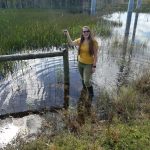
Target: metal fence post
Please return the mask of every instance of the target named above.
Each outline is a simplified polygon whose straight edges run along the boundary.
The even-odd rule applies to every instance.
[[[129,34],[130,25],[131,23],[132,13],[134,6],[134,0],[129,0],[128,7],[127,19],[126,23],[125,36],[126,38]]]
[[[70,85],[69,74],[69,61],[68,52],[68,48],[69,47],[65,46],[65,50],[63,52],[63,57],[64,71],[64,108],[67,109],[69,105],[69,89]]]
[[[63,57],[64,71],[64,84],[70,85],[68,84],[70,84],[69,79],[69,66],[68,53],[68,49],[67,46],[63,52]]]
[[[133,31],[132,38],[132,45],[134,43],[136,30],[138,18],[139,14],[139,10],[141,6],[142,0],[138,0],[137,3],[136,10],[137,8],[135,18]]]
[[[96,0],[91,0],[91,15],[95,15],[96,11]]]

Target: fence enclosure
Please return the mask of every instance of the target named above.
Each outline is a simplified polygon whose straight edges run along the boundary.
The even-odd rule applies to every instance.
[[[5,55],[1,55],[0,58],[0,62],[14,61],[21,60],[27,60],[31,59],[46,58],[62,56],[63,58],[63,64],[64,82],[64,90],[63,88],[64,94],[64,102],[63,107],[66,108],[68,107],[69,99],[68,94],[69,96],[69,63],[68,54],[68,50],[69,49],[65,48],[61,51],[53,52],[45,52],[37,53],[23,54],[19,54]],[[4,114],[3,112],[2,114],[2,108],[0,108],[0,118],[5,118],[11,115],[12,116],[16,117],[19,116],[26,115],[30,112],[35,113],[40,113],[40,110],[32,110],[20,111],[18,112],[16,111],[9,113],[8,114],[6,109]],[[55,109],[54,108],[53,106],[53,108],[49,108],[50,111]],[[2,104],[3,99],[1,98],[0,104]],[[50,97],[49,100],[50,101],[51,101]],[[47,82],[49,82],[48,80]],[[46,104],[45,106],[47,106]]]

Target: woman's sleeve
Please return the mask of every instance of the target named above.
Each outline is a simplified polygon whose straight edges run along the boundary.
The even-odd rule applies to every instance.
[[[77,40],[76,38],[73,42],[76,44],[74,45],[78,45],[79,47],[80,42],[80,38],[79,38]]]

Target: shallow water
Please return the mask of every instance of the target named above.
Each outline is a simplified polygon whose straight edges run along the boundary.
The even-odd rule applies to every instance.
[[[64,85],[63,80],[64,76],[63,71],[63,61],[62,57],[55,57],[51,58],[47,58],[30,60],[20,62],[16,62],[13,73],[7,75],[6,78],[5,78],[1,80],[0,91],[0,102],[1,108],[0,113],[3,114],[15,112],[21,112],[23,111],[36,109],[54,107],[63,107],[64,103]],[[71,80],[70,89],[70,98],[72,102],[72,103],[76,102],[76,98],[77,98],[80,92],[79,91],[81,88],[80,78],[77,67],[76,58],[75,53],[78,51],[70,51],[69,53],[70,59],[69,57],[70,65],[70,82]],[[74,87],[74,83],[76,83],[76,88]]]
[[[64,104],[64,100],[63,67],[63,61],[62,57],[54,57],[52,58],[46,58],[40,59],[28,60],[13,64],[14,70],[4,78],[1,78],[0,93],[0,105],[1,107],[0,114],[4,114],[8,113],[25,111],[28,110],[53,107],[62,107]],[[129,80],[136,78],[139,73],[141,73],[144,68],[149,68],[150,61],[149,38],[150,40],[150,29],[147,27],[150,26],[150,15],[146,14],[139,14],[135,40],[134,46],[131,50],[130,43],[132,35],[134,19],[135,14],[132,15],[132,19],[130,31],[127,46],[123,46],[123,39],[125,27],[125,23],[127,14],[125,13],[115,13],[109,16],[104,16],[105,19],[121,22],[122,26],[113,29],[113,33],[111,37],[107,39],[97,37],[97,40],[100,46],[100,50],[98,53],[98,58],[96,71],[93,75],[92,81],[95,86],[94,87],[98,89],[105,88],[110,89],[117,88],[123,84],[127,84]],[[81,85],[80,76],[77,67],[77,59],[76,61],[77,50],[76,49],[72,50],[69,50],[70,79],[69,96],[69,104],[74,106],[78,100],[82,86]],[[119,43],[116,46],[115,43]],[[145,41],[145,45],[143,44]]]
[[[113,14],[103,17],[106,19],[118,22],[123,24],[119,27],[115,27],[111,36],[108,40],[102,39],[102,43],[101,52],[99,53],[99,57],[97,65],[98,65],[97,70],[95,76],[95,83],[99,85],[97,86],[103,87],[109,89],[115,88],[133,79],[134,79],[145,70],[149,69],[150,63],[150,28],[148,28],[150,25],[150,15],[148,14],[139,14],[137,26],[136,30],[135,39],[133,45],[135,46],[131,47],[131,40],[133,32],[135,13],[132,14],[132,18],[128,40],[129,41],[125,44],[123,43],[126,24],[126,21],[127,13],[113,13]]]
[[[63,72],[63,61],[62,57],[53,58],[47,58],[24,61],[14,64],[14,71],[9,74],[4,78],[1,75],[0,80],[1,84],[0,85],[0,114],[4,114],[14,112],[19,112],[29,110],[55,106],[64,106],[64,95]],[[115,13],[109,16],[105,16],[106,19],[122,22],[122,27],[116,27],[113,29],[113,33],[111,37],[107,39],[103,39],[102,37],[97,37],[98,42],[101,47],[98,53],[98,58],[96,71],[93,75],[92,81],[95,89],[102,90],[100,89],[105,88],[109,90],[116,89],[122,85],[127,83],[131,80],[142,74],[144,69],[149,69],[150,63],[150,14],[139,14],[139,17],[136,32],[134,47],[130,48],[131,39],[133,30],[134,18],[135,14],[132,15],[132,20],[127,46],[123,44],[125,25],[127,13]],[[70,76],[69,99],[69,103],[70,107],[76,106],[82,88],[81,84],[80,77],[77,67],[77,62],[76,58],[77,50],[70,50],[69,53]],[[9,139],[5,140],[6,142],[11,140],[18,133],[20,128],[10,121],[11,122],[0,129],[4,131],[1,134],[0,139],[7,134],[9,130],[13,131]]]
[[[34,134],[38,134],[37,133],[41,127],[42,122],[43,120],[44,119],[37,115],[31,115],[21,118],[17,119],[13,118],[7,118],[6,120],[2,120],[0,123],[0,148],[2,148],[13,139],[18,136],[18,139],[20,135],[20,139],[26,137],[28,134],[28,139],[31,135],[31,138]],[[19,136],[18,134],[19,132]]]
[[[139,13],[138,18],[137,26],[136,31],[136,35],[135,39],[136,43],[140,42],[141,43],[146,42],[148,45],[148,47],[150,43],[149,39],[150,41],[150,28],[149,30],[150,22],[150,14],[144,13]],[[119,27],[115,27],[113,30],[113,35],[115,36],[119,35],[117,36],[124,36],[126,24],[127,13],[125,12],[123,13],[119,12],[121,13],[115,12],[117,13],[114,13],[110,15],[104,16],[105,19],[117,22],[122,24],[123,25]],[[130,28],[129,34],[129,38],[133,37],[132,36],[134,25],[135,17],[136,13],[132,13],[131,23]]]

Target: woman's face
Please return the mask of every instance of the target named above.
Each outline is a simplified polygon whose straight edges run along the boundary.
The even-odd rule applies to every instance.
[[[90,30],[87,28],[83,28],[82,31],[83,37],[87,39],[88,38],[90,34]]]

